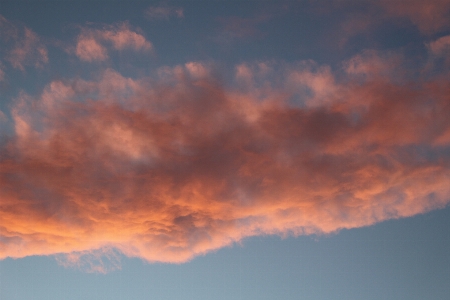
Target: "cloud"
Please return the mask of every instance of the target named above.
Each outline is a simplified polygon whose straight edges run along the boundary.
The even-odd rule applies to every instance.
[[[7,118],[5,114],[0,110],[0,123],[8,121],[7,120]]]
[[[146,261],[180,263],[252,236],[272,234],[282,235],[327,234],[346,228],[366,226],[389,219],[406,217],[443,207],[450,202],[450,113],[448,80],[436,77],[399,83],[383,76],[369,76],[373,68],[360,68],[367,76],[355,79],[351,76],[339,80],[330,67],[307,61],[287,66],[280,63],[246,63],[235,67],[237,85],[226,85],[213,75],[212,66],[201,62],[189,62],[184,65],[162,68],[151,78],[128,78],[109,68],[98,80],[89,81],[78,79],[50,82],[39,96],[19,95],[11,111],[16,133],[0,151],[0,258],[36,255],[56,255],[62,265],[80,266],[89,271],[105,272],[120,265],[120,255],[140,258]],[[354,58],[358,65],[365,66],[376,60],[374,53]],[[292,98],[303,100],[303,104],[296,102]]]
[[[224,17],[220,17],[217,19],[221,26],[220,33],[216,39],[218,42],[227,44],[236,40],[239,40],[247,38],[260,37],[264,34],[259,30],[258,26],[267,22],[272,19],[274,15],[267,13],[261,13],[253,17],[240,17],[236,16]]]
[[[140,33],[132,30],[126,22],[121,24],[108,26],[102,29],[83,28],[82,31],[78,37],[75,52],[79,59],[87,62],[98,61],[103,61],[109,59],[107,47],[109,46],[116,50],[121,51],[129,49],[134,51],[147,52],[152,50],[153,48],[152,44]]]
[[[0,82],[5,80],[5,74],[3,70],[2,71],[2,66],[0,63]]]
[[[171,17],[182,18],[184,17],[184,12],[183,8],[179,7],[169,6],[165,4],[161,4],[158,6],[149,6],[145,12],[146,17],[150,19],[151,20],[169,20]]]
[[[353,43],[359,47],[365,42],[372,40],[372,44],[380,33],[380,30],[386,30],[386,24],[416,27],[421,34],[431,36],[437,33],[444,32],[450,29],[450,1],[446,0],[432,0],[428,1],[414,0],[404,1],[378,0],[376,1],[365,1],[363,5],[355,5],[354,1],[330,1],[328,6],[321,5],[320,2],[311,2],[312,12],[324,18],[340,15],[341,19],[329,33],[325,33],[329,43],[343,47]]]
[[[7,19],[0,15],[0,26],[1,32],[0,37],[4,44],[5,58],[14,68],[24,70],[26,66],[32,66],[39,68],[48,63],[48,52],[46,46],[41,41],[37,34],[23,25],[21,29],[7,20]]]
[[[432,54],[436,56],[440,56],[444,55],[449,52],[450,52],[450,34],[446,36],[440,37],[440,38],[432,42],[431,42],[427,45]]]
[[[446,35],[439,38],[435,40],[425,44],[429,52],[428,63],[426,67],[427,71],[434,70],[437,72],[440,70],[446,70],[450,65],[450,35]]]
[[[102,61],[107,60],[108,56],[106,48],[104,47],[93,38],[91,37],[83,36],[79,38],[76,47],[76,54],[81,60],[90,62],[95,61]]]
[[[450,2],[447,0],[439,0],[423,1],[419,0],[401,1],[394,1],[384,0],[379,3],[386,9],[388,14],[397,17],[406,17],[410,19],[412,23],[414,23],[422,33],[431,34],[443,30],[450,29]]]

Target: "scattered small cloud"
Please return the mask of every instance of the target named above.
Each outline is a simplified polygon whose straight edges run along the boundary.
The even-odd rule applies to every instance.
[[[74,52],[78,57],[81,60],[89,62],[98,61],[103,61],[109,58],[108,51],[108,47],[120,51],[127,50],[127,49],[139,52],[148,52],[153,50],[153,44],[145,38],[143,34],[132,29],[128,23],[122,23],[120,24],[106,26],[101,29],[83,28],[77,39],[76,47]]]

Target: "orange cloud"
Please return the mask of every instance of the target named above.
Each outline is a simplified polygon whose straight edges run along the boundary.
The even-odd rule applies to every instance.
[[[384,220],[410,216],[446,206],[450,200],[450,160],[449,153],[450,111],[448,82],[439,78],[398,83],[376,75],[342,81],[336,79],[331,69],[325,66],[313,69],[310,61],[287,68],[265,63],[236,66],[236,79],[242,86],[225,88],[209,71],[210,66],[194,61],[182,66],[161,69],[157,78],[128,79],[113,70],[107,70],[98,81],[54,81],[47,86],[38,98],[21,94],[11,112],[15,126],[15,135],[0,152],[0,258],[36,255],[56,255],[62,264],[80,266],[99,272],[108,271],[108,266],[91,262],[105,255],[117,267],[120,262],[118,253],[152,262],[180,263],[251,236],[268,234],[291,235],[331,233],[341,229],[367,226]],[[277,85],[263,80],[260,86],[254,79],[280,75]],[[291,88],[293,80],[312,89],[305,91]],[[306,105],[293,101],[292,97],[309,97]],[[320,94],[330,84],[332,93]],[[364,65],[364,56],[358,56],[358,64]],[[283,69],[275,75],[277,67]]]

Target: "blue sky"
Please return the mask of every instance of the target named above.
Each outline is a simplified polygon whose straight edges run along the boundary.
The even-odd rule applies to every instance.
[[[7,299],[389,299],[446,299],[449,293],[450,203],[450,1],[411,1],[130,1],[1,1],[0,10],[0,299]]]

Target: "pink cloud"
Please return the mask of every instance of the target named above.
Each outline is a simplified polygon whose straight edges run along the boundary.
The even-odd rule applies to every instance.
[[[132,49],[136,51],[148,51],[152,49],[152,44],[148,41],[146,39],[142,34],[132,31],[127,24],[123,24],[115,30],[105,30],[99,34],[106,40],[111,42],[116,50],[123,50],[128,48]]]
[[[185,64],[185,68],[188,72],[191,77],[195,79],[207,78],[207,77],[211,75],[210,65],[209,67],[208,64],[207,64],[199,62],[189,62]]]
[[[433,54],[437,56],[441,56],[445,54],[446,52],[450,54],[450,34],[446,36],[440,37],[440,38],[428,44],[428,47]]]
[[[24,70],[26,66],[33,66],[37,68],[41,68],[48,63],[48,55],[46,46],[41,41],[39,37],[33,31],[26,27],[22,29],[8,21],[7,19],[0,15],[0,28],[2,32],[0,37],[5,43],[6,49],[6,59],[11,64],[13,68]]]
[[[90,62],[95,61],[102,61],[107,60],[108,56],[106,48],[104,47],[93,38],[89,37],[79,37],[76,48],[76,54],[81,60]]]
[[[268,234],[291,235],[332,233],[344,228],[367,226],[384,220],[410,216],[446,206],[450,200],[449,137],[450,127],[448,97],[450,93],[448,81],[438,77],[399,83],[380,76],[338,80],[331,68],[305,61],[288,67],[274,63],[243,64],[236,67],[236,79],[248,87],[223,87],[202,62],[191,62],[181,66],[162,68],[155,78],[131,79],[109,69],[96,81],[52,81],[38,97],[21,94],[11,112],[17,134],[0,153],[0,258],[36,255],[56,255],[62,264],[80,266],[90,271],[104,272],[120,265],[119,253],[151,262],[180,263],[251,236]],[[318,100],[312,105],[298,105],[289,100],[295,95]],[[288,85],[289,81],[304,85],[312,90],[304,94]],[[374,54],[368,58],[363,55],[354,59],[361,65],[369,65],[375,59]],[[110,267],[94,261],[104,255],[112,262]],[[366,74],[377,68],[362,68]],[[269,82],[263,78],[279,78]]]
[[[78,37],[75,53],[81,60],[90,62],[95,61],[103,61],[109,58],[107,48],[109,43],[115,50],[121,51],[129,49],[134,51],[147,52],[152,50],[153,48],[152,44],[140,33],[133,31],[127,23],[123,23],[115,26],[109,26],[103,29],[83,29],[81,33]]]

